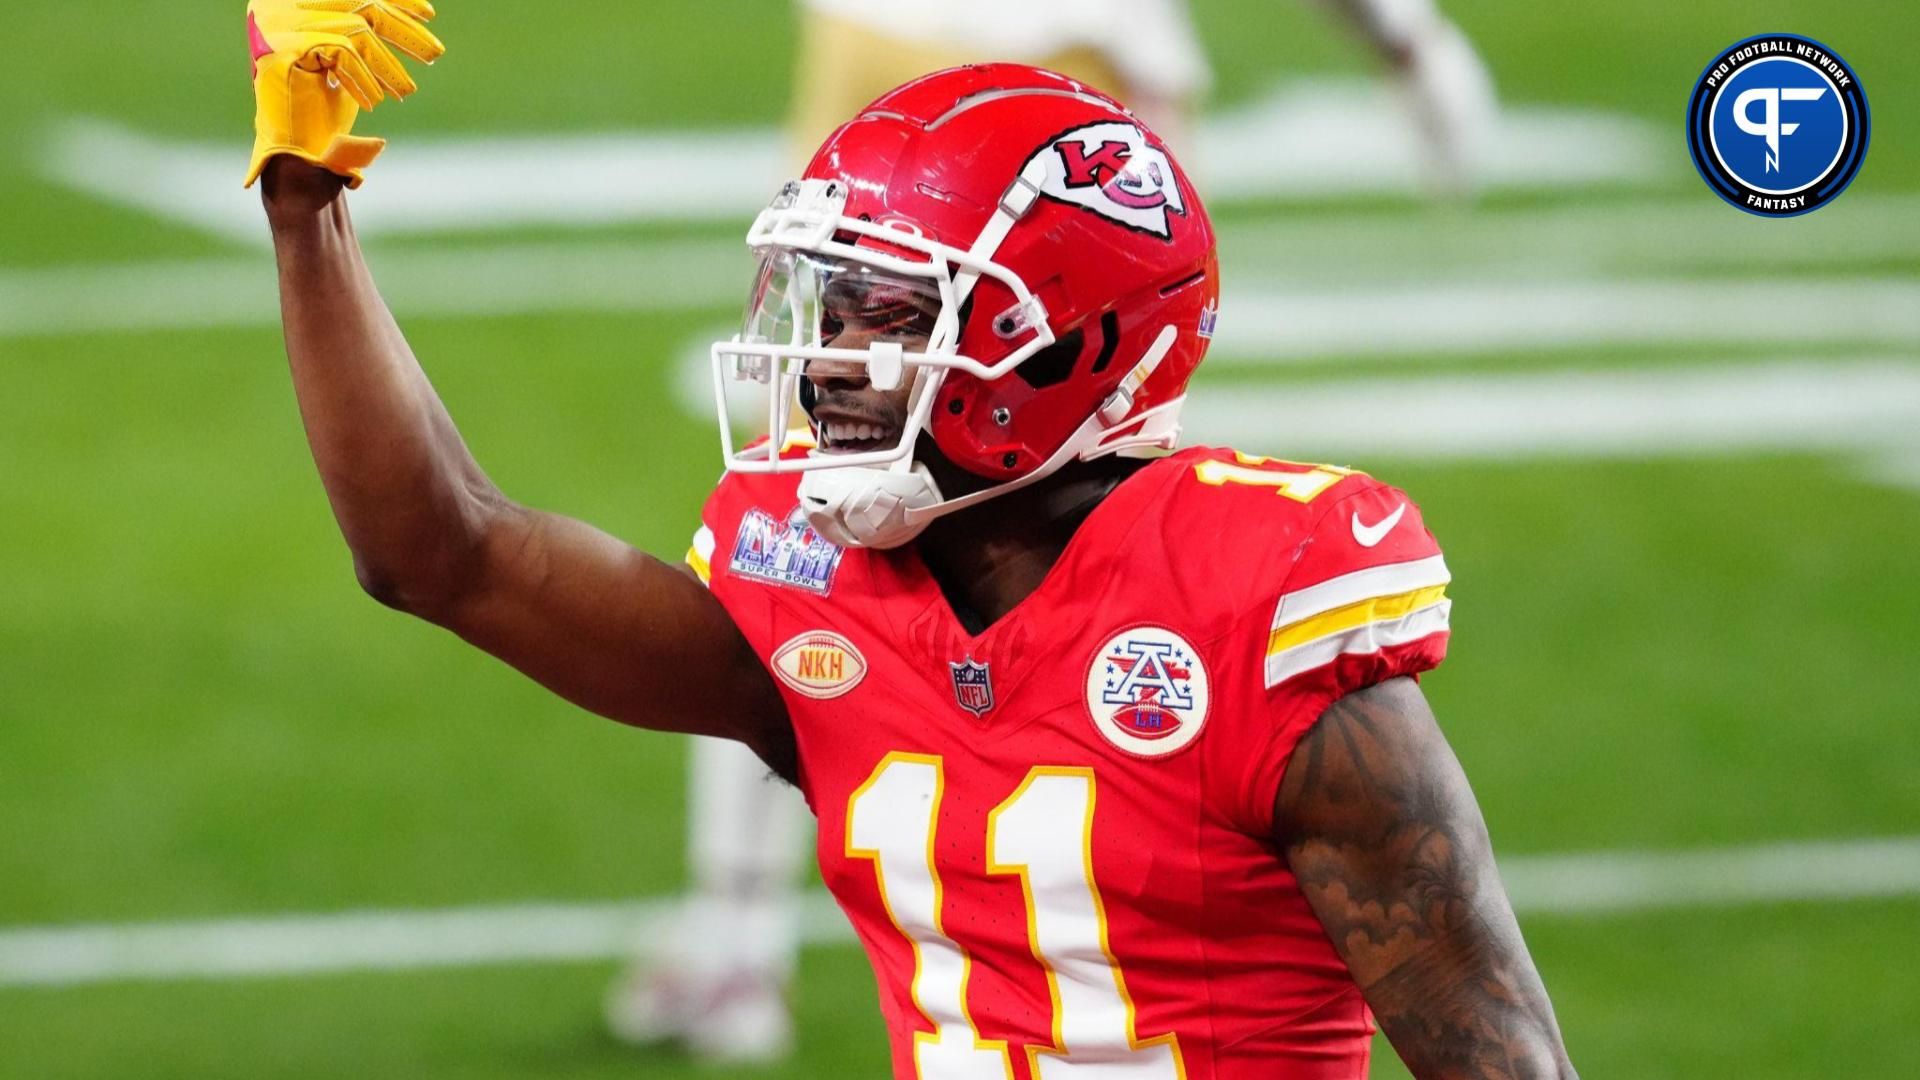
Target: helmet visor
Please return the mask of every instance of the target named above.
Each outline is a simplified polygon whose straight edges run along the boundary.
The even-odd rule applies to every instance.
[[[805,419],[795,414],[805,379],[825,376],[869,380],[877,389],[919,388],[943,309],[941,285],[931,276],[922,277],[869,264],[861,260],[776,246],[765,249],[745,306],[740,335],[733,342],[716,345],[718,385],[728,412],[750,437],[771,436],[771,443],[781,443]],[[763,386],[768,398],[758,401],[755,384]]]
[[[933,332],[941,310],[940,290],[931,279],[898,274],[857,261],[775,248],[764,255],[748,299],[742,329],[742,342],[795,346],[863,349],[873,342],[896,342],[909,352],[923,351]]]

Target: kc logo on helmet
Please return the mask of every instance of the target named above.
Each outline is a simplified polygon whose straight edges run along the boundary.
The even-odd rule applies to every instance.
[[[1172,161],[1163,149],[1148,144],[1140,128],[1125,122],[1102,122],[1077,128],[1055,137],[1037,152],[1046,170],[1040,193],[1056,200],[1084,208],[1127,227],[1171,240],[1170,214],[1186,214]]]
[[[1086,700],[1094,726],[1115,747],[1139,757],[1163,757],[1190,745],[1200,735],[1209,711],[1209,680],[1198,652],[1184,637],[1164,627],[1139,626],[1115,635],[1095,653],[1086,681]]]

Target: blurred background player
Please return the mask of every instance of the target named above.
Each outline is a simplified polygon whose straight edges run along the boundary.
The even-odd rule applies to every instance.
[[[706,1061],[738,1063],[773,1061],[789,1053],[794,1035],[784,991],[794,972],[802,929],[801,876],[814,826],[798,792],[774,779],[751,750],[736,742],[695,737],[691,751],[688,856],[690,891],[660,937],[636,943],[636,960],[611,985],[604,1005],[610,1031],[635,1045],[674,1042]],[[973,0],[963,4],[902,3],[897,0],[803,0],[788,133],[789,155],[797,166],[840,123],[881,94],[921,74],[982,60],[1013,60],[1051,68],[1126,100],[1173,147],[1186,145],[1211,74],[1184,0]],[[1496,113],[1492,81],[1469,39],[1428,0],[1320,0],[1354,27],[1395,77],[1421,136],[1427,175],[1440,195],[1467,195],[1488,149]],[[689,551],[689,561],[709,561],[716,553]]]

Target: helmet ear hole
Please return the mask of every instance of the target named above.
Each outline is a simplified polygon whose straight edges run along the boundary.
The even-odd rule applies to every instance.
[[[1069,378],[1084,347],[1085,340],[1082,331],[1077,328],[1059,337],[1055,342],[1028,358],[1014,369],[1015,373],[1032,388],[1038,390],[1064,382]]]

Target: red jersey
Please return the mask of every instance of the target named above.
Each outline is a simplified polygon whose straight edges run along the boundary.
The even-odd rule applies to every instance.
[[[1399,491],[1362,474],[1200,447],[1150,463],[1119,485],[1088,517],[1036,591],[979,635],[966,631],[911,546],[893,551],[836,548],[808,528],[797,510],[796,474],[727,476],[709,501],[690,559],[778,681],[797,737],[801,788],[818,818],[823,878],[854,925],[876,973],[897,1077],[930,1080],[1048,1080],[1069,1074],[1115,1080],[1351,1080],[1365,1076],[1373,1024],[1361,996],[1271,839],[1274,800],[1292,748],[1326,707],[1346,692],[1438,665],[1448,642],[1447,568],[1416,507]]]

